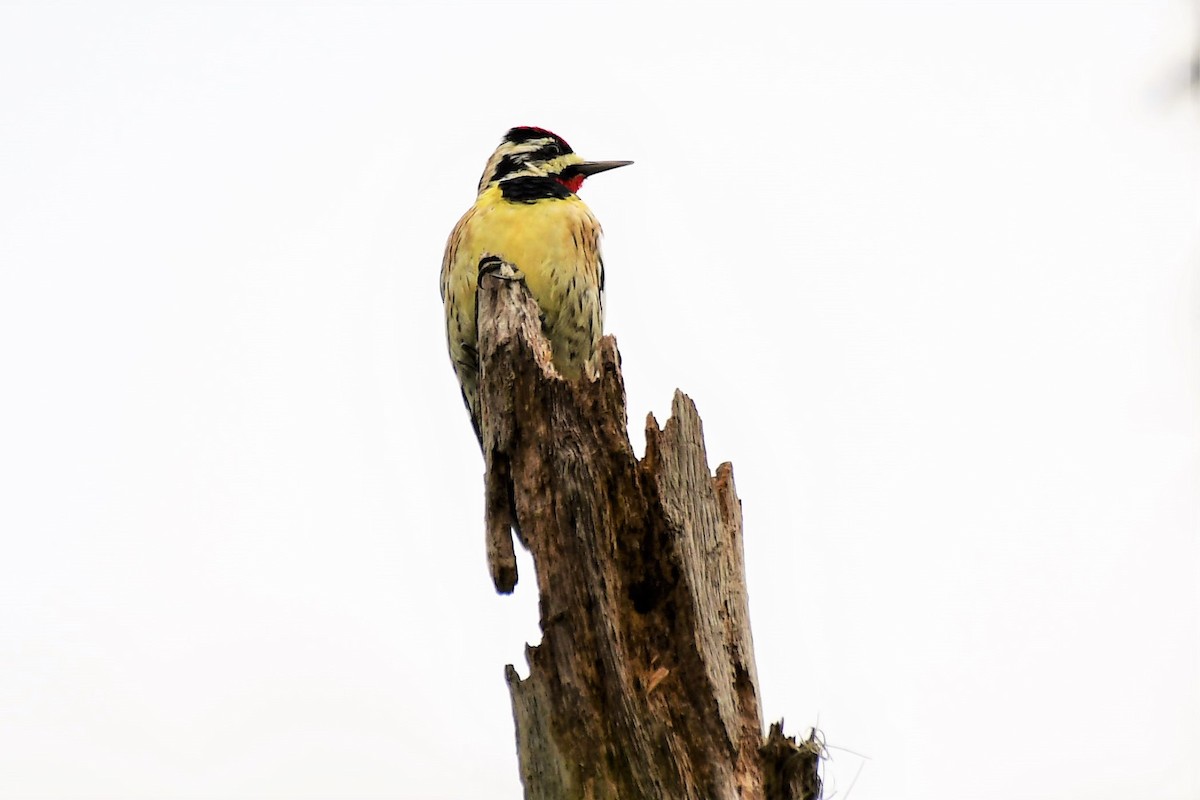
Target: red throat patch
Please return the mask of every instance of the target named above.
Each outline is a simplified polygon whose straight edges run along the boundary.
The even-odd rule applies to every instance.
[[[555,179],[560,183],[574,193],[578,193],[579,190],[584,182],[585,176],[579,175],[567,179],[564,179],[560,177]]]

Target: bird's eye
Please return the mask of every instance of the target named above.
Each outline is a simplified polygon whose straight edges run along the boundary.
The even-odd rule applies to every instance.
[[[561,156],[563,152],[561,145],[552,139],[539,144],[535,151],[531,155],[536,160],[549,160]]]

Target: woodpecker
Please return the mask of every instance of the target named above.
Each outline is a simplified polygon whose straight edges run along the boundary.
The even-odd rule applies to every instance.
[[[482,444],[478,390],[476,297],[479,263],[484,256],[496,256],[518,268],[539,307],[544,331],[551,345],[554,366],[565,378],[574,379],[593,370],[593,359],[603,331],[604,271],[599,243],[602,227],[577,194],[586,177],[633,163],[629,161],[587,161],[576,154],[564,139],[540,127],[515,127],[509,130],[489,159],[480,179],[476,201],[457,223],[448,240],[439,277],[444,308],[449,352],[476,435]]]

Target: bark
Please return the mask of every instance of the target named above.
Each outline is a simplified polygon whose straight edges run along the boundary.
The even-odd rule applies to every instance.
[[[492,259],[481,264],[478,313],[488,561],[497,590],[510,593],[517,580],[511,530],[532,553],[540,598],[542,643],[526,650],[531,674],[522,681],[510,665],[506,672],[512,698],[525,797],[534,800],[663,800],[796,800],[819,797],[819,747],[783,736],[781,724],[764,740],[744,574],[741,509],[730,463],[710,474],[699,415],[690,398],[677,391],[665,426],[647,416],[645,457],[637,460],[628,438],[624,388],[615,341],[606,336],[598,351],[598,379],[566,382],[554,371],[536,307],[515,270]]]

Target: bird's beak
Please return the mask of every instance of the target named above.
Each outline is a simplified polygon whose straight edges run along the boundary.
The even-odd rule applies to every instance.
[[[620,167],[626,166],[632,164],[632,161],[598,161],[594,162],[583,162],[571,166],[570,169],[574,174],[586,177]]]

